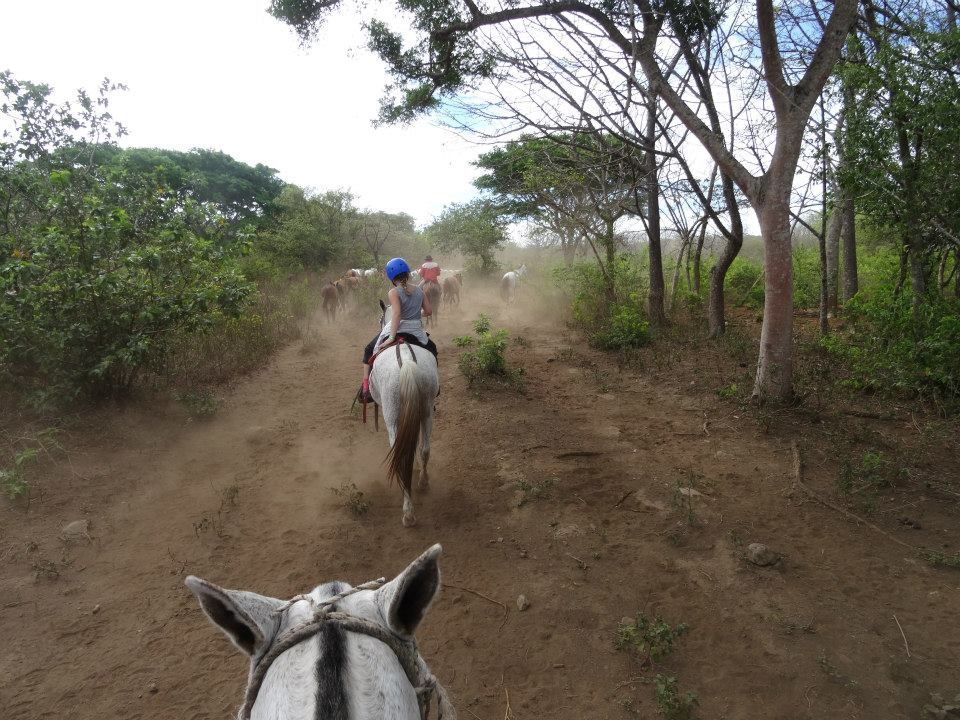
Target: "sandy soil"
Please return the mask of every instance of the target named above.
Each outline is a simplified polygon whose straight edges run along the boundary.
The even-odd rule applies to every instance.
[[[628,367],[588,349],[528,296],[509,309],[468,290],[461,311],[444,316],[434,334],[441,349],[442,392],[434,438],[431,492],[418,498],[416,529],[401,528],[399,492],[382,479],[386,437],[349,412],[358,381],[360,349],[375,329],[367,317],[317,327],[324,343],[311,353],[297,343],[280,353],[269,367],[221,392],[224,404],[213,419],[190,422],[177,404],[145,403],[87,413],[61,440],[68,452],[38,467],[30,507],[0,501],[0,717],[10,720],[52,718],[228,718],[240,702],[246,661],[208,624],[182,582],[194,573],[224,585],[286,598],[332,578],[357,583],[396,572],[433,542],[442,542],[445,588],[420,631],[421,648],[437,675],[452,690],[462,719],[657,717],[653,679],[658,673],[676,677],[682,690],[697,693],[701,718],[917,718],[931,692],[960,693],[960,571],[930,567],[904,544],[958,551],[957,502],[911,483],[884,494],[870,518],[887,536],[813,500],[795,482],[793,444],[800,448],[805,485],[831,498],[842,458],[837,448],[858,449],[883,440],[909,449],[926,476],[953,477],[960,449],[923,418],[895,412],[892,420],[824,413],[814,405],[769,417],[716,395],[729,380],[730,356],[674,342],[637,355]],[[465,333],[481,308],[525,343],[511,345],[509,360],[525,370],[526,393],[503,387],[471,392],[456,367],[453,337]],[[617,624],[638,611],[690,626],[671,655],[652,667],[614,646]],[[354,482],[372,506],[356,518],[330,490]],[[763,542],[784,556],[777,565],[761,568],[744,561],[746,546]],[[61,527],[76,519],[89,519],[89,538],[63,539]],[[524,613],[516,608],[520,593],[532,604]]]

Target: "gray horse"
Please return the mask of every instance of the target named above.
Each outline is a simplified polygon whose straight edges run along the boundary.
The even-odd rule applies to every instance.
[[[419,443],[421,466],[417,489],[426,490],[429,484],[428,467],[434,402],[439,390],[438,366],[434,354],[422,347],[405,343],[383,350],[375,361],[370,374],[370,392],[374,401],[382,408],[390,446],[388,457],[388,478],[397,478],[404,495],[402,522],[405,527],[413,526],[416,522],[412,497],[412,478],[416,452]],[[389,327],[392,307],[386,306],[381,319],[382,337],[383,329]]]

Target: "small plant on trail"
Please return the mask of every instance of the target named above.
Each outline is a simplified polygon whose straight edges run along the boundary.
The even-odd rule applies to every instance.
[[[337,488],[331,488],[331,490],[341,501],[342,505],[346,508],[356,517],[362,517],[370,508],[370,501],[365,498],[363,492],[358,489],[354,483],[345,481]]]
[[[519,386],[522,381],[522,369],[510,369],[507,365],[505,355],[508,339],[508,333],[505,329],[493,330],[488,316],[481,314],[474,323],[475,337],[464,336],[456,339],[455,343],[460,347],[474,347],[460,355],[458,366],[472,388],[477,383],[490,378],[496,378]]]
[[[557,482],[557,478],[545,478],[531,482],[521,478],[516,482],[516,486],[522,495],[517,502],[517,507],[521,507],[530,502],[536,500],[548,498],[552,489]]]
[[[858,495],[862,498],[869,509],[875,502],[879,493],[893,486],[896,474],[893,468],[893,463],[878,451],[869,450],[863,453],[861,460],[857,463],[846,460],[842,463],[837,483],[837,488],[840,493],[850,496]]]
[[[931,565],[935,567],[946,567],[960,570],[960,551],[951,555],[945,553],[941,551],[926,551],[922,553],[923,558]]]
[[[28,467],[38,462],[42,453],[50,454],[51,449],[62,449],[55,438],[58,431],[56,428],[48,428],[28,438],[21,438],[20,442],[29,441],[30,445],[19,450],[13,454],[12,461],[9,466],[0,468],[0,487],[10,500],[15,500],[29,494],[30,484],[26,476]]]
[[[717,395],[723,399],[731,399],[737,397],[739,390],[737,383],[731,383],[730,385],[717,389]]]
[[[521,336],[516,336],[513,341],[515,345],[521,347],[526,348],[530,347],[530,343],[525,337]]]
[[[642,613],[638,612],[634,621],[626,619],[619,624],[616,636],[616,647],[620,650],[630,650],[639,655],[644,665],[650,662],[657,662],[671,653],[676,640],[687,632],[688,627],[684,622],[672,627],[658,616],[651,620]]]
[[[15,454],[13,464],[7,468],[0,469],[0,486],[11,501],[26,494],[29,490],[29,484],[24,476],[23,467],[26,463],[36,460],[36,452],[33,448]]]
[[[681,694],[676,677],[658,674],[655,679],[656,697],[659,713],[668,720],[690,720],[698,703],[697,695],[690,691]]]
[[[192,390],[183,392],[177,395],[178,401],[183,405],[191,419],[195,419],[211,417],[216,413],[219,404],[218,400],[211,390],[204,388],[202,389]]]

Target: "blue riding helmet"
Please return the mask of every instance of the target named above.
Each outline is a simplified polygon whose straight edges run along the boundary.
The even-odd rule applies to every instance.
[[[410,272],[410,268],[407,262],[402,258],[393,258],[385,266],[386,275],[391,282],[400,274]]]

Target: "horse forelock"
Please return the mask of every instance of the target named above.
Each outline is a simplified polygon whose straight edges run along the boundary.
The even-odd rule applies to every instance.
[[[315,720],[348,720],[348,706],[344,682],[347,660],[347,645],[346,632],[336,623],[326,623],[317,635],[318,653],[315,675],[317,686],[316,691]],[[346,590],[350,586],[340,582],[331,582],[318,587],[314,592],[319,594],[321,600]],[[338,604],[334,604],[329,610],[338,610]]]

